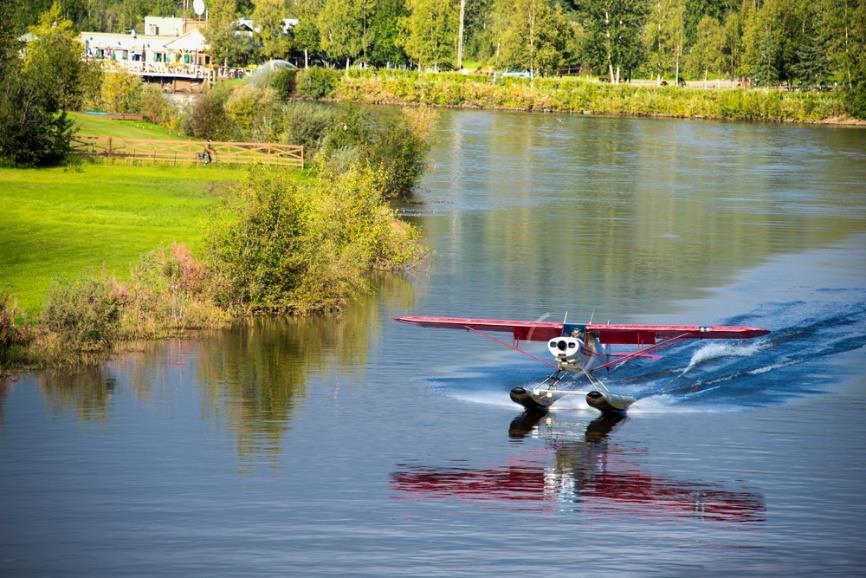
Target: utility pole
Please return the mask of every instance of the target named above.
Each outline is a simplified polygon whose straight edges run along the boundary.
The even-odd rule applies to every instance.
[[[463,46],[464,26],[465,6],[466,0],[460,0],[459,22],[458,35],[457,58],[457,69],[462,71],[463,57]]]

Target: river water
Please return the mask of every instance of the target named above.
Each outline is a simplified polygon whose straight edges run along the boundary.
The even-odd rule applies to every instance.
[[[32,373],[0,385],[0,576],[561,576],[866,575],[866,131],[838,128],[443,111],[422,190],[402,211],[419,226],[433,253],[424,267],[406,276],[381,279],[376,292],[339,318],[266,322],[194,339],[160,343],[88,371]],[[640,398],[624,420],[604,420],[581,402],[564,403],[542,421],[525,420],[508,398],[509,388],[541,380],[547,368],[472,334],[404,326],[391,318],[407,314],[588,321],[766,325],[773,333],[756,341],[684,344],[666,349],[660,362],[641,361],[609,376],[608,383]]]

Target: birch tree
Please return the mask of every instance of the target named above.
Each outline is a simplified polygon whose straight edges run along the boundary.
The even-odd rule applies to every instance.
[[[285,58],[291,48],[289,36],[284,32],[283,21],[287,14],[287,10],[284,0],[256,0],[253,20],[257,30],[257,35],[260,45],[260,54],[268,59]]]
[[[641,32],[647,11],[646,0],[590,0],[582,7],[585,20],[585,29],[587,36],[587,47],[594,60],[606,70],[612,83],[618,83],[623,72],[628,74],[635,69],[639,62],[641,54]]]
[[[317,22],[319,31],[321,48],[332,58],[341,61],[345,60],[347,71],[351,61],[365,55],[369,45],[368,21],[372,7],[372,0],[325,0]]]
[[[531,77],[551,72],[561,65],[570,28],[559,8],[553,9],[547,0],[517,0],[510,8],[509,12],[499,19],[507,24],[501,36],[501,46],[497,61],[507,67],[515,67],[528,70]]]
[[[718,20],[710,16],[704,16],[698,24],[695,43],[692,47],[686,60],[686,67],[692,75],[702,75],[704,79],[704,87],[706,88],[708,75],[711,71],[718,76],[726,67],[726,61],[724,53],[725,41],[725,32]]]
[[[399,18],[398,23],[399,30],[397,41],[409,57],[419,68],[430,67],[437,68],[454,66],[456,54],[456,40],[458,29],[459,8],[453,0],[408,0],[406,4],[409,11],[409,15]]]
[[[679,68],[685,41],[684,17],[685,13],[685,0],[654,0],[650,12],[643,30],[643,42],[649,69],[655,75],[658,84],[673,69],[675,82],[679,77]]]

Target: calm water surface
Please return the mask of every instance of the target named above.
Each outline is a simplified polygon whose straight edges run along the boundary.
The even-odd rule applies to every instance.
[[[826,128],[445,111],[418,202],[403,207],[435,252],[422,271],[382,281],[378,292],[338,319],[267,322],[192,340],[161,343],[88,371],[33,373],[0,385],[0,576],[405,576],[520,575],[549,576],[866,575],[866,131]],[[546,368],[469,334],[401,326],[391,317],[408,313],[581,321],[739,323],[767,326],[774,333],[753,343],[688,344],[668,349],[664,360],[626,368],[608,380],[640,398],[626,420],[603,420],[581,403],[564,404],[540,423],[524,420],[506,392],[544,377]]]

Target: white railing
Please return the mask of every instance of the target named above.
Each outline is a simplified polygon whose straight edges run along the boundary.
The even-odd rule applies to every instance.
[[[119,61],[107,59],[96,59],[96,62],[100,62],[105,71],[123,71],[138,75],[154,75],[202,79],[211,78],[215,71],[217,78],[238,78],[244,76],[245,70],[237,68],[215,67],[179,63],[174,64],[128,61]]]

